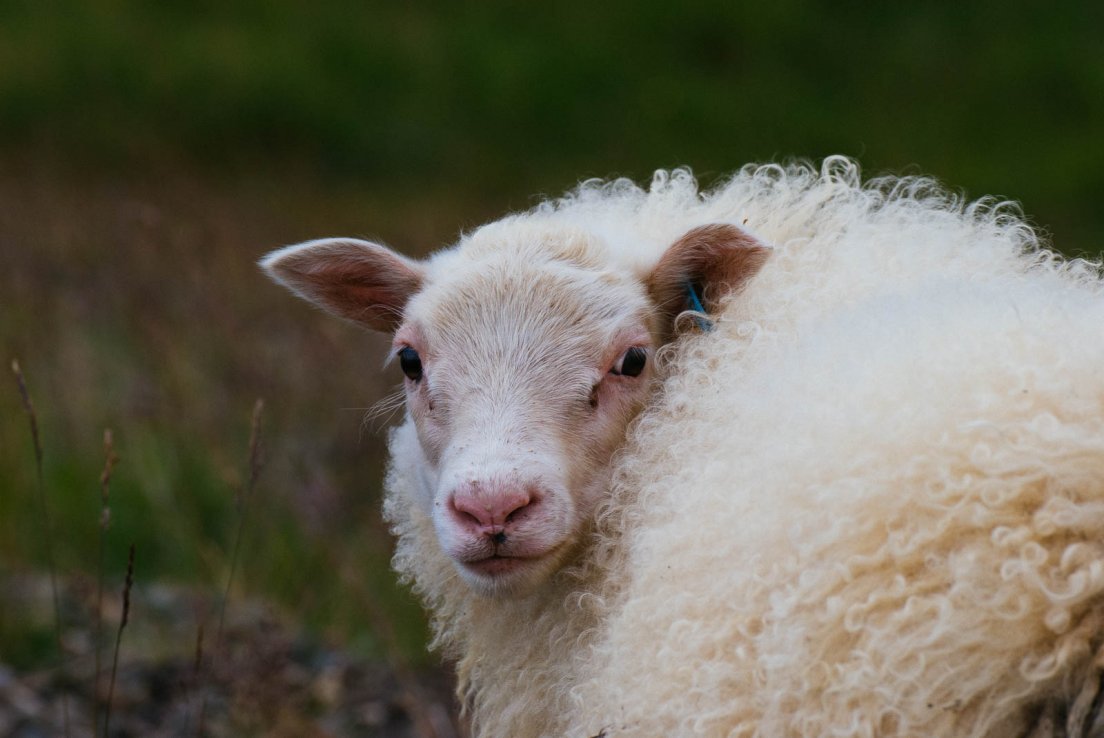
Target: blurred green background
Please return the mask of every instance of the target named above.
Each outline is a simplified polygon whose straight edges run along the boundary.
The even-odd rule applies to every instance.
[[[138,543],[137,582],[184,582],[216,593],[227,579],[254,398],[265,397],[266,467],[250,500],[235,595],[271,599],[318,633],[377,654],[383,647],[365,608],[380,607],[409,659],[424,659],[420,609],[386,571],[391,543],[378,515],[385,420],[364,423],[365,411],[398,386],[397,369],[380,374],[386,341],[322,316],[264,281],[253,264],[269,248],[324,235],[365,235],[418,255],[450,243],[459,231],[564,190],[585,177],[624,174],[645,180],[654,168],[689,164],[707,184],[746,162],[844,154],[859,158],[866,173],[927,173],[972,197],[989,194],[1015,199],[1060,251],[1095,256],[1104,248],[1104,4],[1096,2],[770,2],[366,3],[254,1],[6,0],[0,3],[0,327],[5,361],[20,359],[39,412],[58,569],[64,577],[95,574],[102,431],[110,426],[121,462],[113,478],[107,561],[112,582],[121,577],[128,542]],[[13,380],[0,393],[0,577],[42,569],[46,548],[35,499],[33,448]],[[25,618],[0,595],[0,659],[30,665],[40,655]]]

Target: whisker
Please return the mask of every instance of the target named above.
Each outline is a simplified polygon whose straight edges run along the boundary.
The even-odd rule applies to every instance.
[[[403,408],[405,401],[405,392],[401,387],[385,396],[365,410],[360,429],[361,440],[365,431],[376,432],[391,422],[395,413]]]

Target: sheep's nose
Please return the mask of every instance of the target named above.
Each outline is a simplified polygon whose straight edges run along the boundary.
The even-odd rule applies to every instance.
[[[458,520],[464,527],[484,535],[495,536],[504,533],[509,523],[515,522],[522,512],[531,506],[531,496],[526,492],[518,489],[502,490],[488,490],[474,485],[454,494],[452,501],[452,508]]]

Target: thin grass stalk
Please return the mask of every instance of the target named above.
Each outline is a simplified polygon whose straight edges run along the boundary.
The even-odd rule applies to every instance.
[[[110,483],[113,471],[120,458],[114,452],[112,431],[105,428],[104,439],[105,465],[100,478],[101,504],[101,512],[99,520],[99,532],[97,574],[98,581],[97,588],[96,620],[94,646],[95,650],[95,672],[93,688],[93,724],[95,735],[99,735],[100,686],[102,670],[102,645],[103,603],[106,537],[110,522]]]
[[[190,678],[186,683],[187,694],[186,699],[189,704],[194,704],[197,692],[202,688],[203,664],[204,626],[201,620],[197,625],[197,632],[194,652],[193,669]],[[202,736],[204,731],[204,718],[205,704],[202,704],[198,715],[196,736]],[[188,714],[182,734],[190,734],[192,715]]]
[[[13,359],[11,363],[11,367],[16,379],[23,406],[29,420],[35,454],[37,495],[39,501],[41,521],[43,529],[54,612],[54,632],[59,658],[64,662],[65,656],[62,640],[61,611],[53,546],[51,521],[46,497],[43,473],[43,452],[35,408],[27,388],[24,376],[18,361]],[[68,695],[63,691],[62,696],[64,728],[66,738],[71,735]]]
[[[252,412],[248,462],[249,471],[246,483],[239,491],[235,501],[238,513],[238,522],[233,545],[229,573],[221,602],[216,634],[214,651],[216,655],[220,653],[226,612],[233,581],[236,574],[247,516],[248,503],[252,496],[264,463],[263,450],[260,435],[260,424],[264,406],[263,399],[257,398]],[[196,736],[202,736],[204,729],[206,706],[206,694],[201,697]],[[199,672],[201,653],[197,644],[197,675]]]
[[[108,738],[112,704],[117,672],[118,660],[123,632],[128,622],[131,590],[133,582],[133,574],[135,554],[135,545],[131,542],[129,550],[126,577],[122,594],[123,600],[123,608],[119,627],[116,635],[108,695],[106,703],[103,736]]]
[[[204,627],[201,621],[197,627],[197,633],[194,654],[192,681],[193,686],[198,684],[201,674],[203,663]]]
[[[249,448],[249,472],[246,484],[235,499],[238,512],[238,523],[231,557],[230,570],[221,604],[215,643],[217,651],[221,645],[227,604],[238,564],[247,514],[248,503],[252,496],[263,465],[263,456],[260,437],[260,421],[264,406],[264,399],[256,399],[252,415]]]

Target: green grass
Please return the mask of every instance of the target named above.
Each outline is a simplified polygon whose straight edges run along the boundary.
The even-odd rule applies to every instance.
[[[276,162],[297,161],[318,175],[365,183],[371,191],[474,190],[493,200],[521,204],[535,191],[558,191],[579,176],[625,173],[645,177],[654,167],[687,164],[715,176],[750,160],[843,153],[860,157],[870,171],[922,171],[970,191],[1021,199],[1068,251],[1094,253],[1101,249],[1104,152],[1098,138],[1104,119],[1104,66],[1098,50],[1103,6],[1084,0],[1049,3],[825,3],[797,0],[748,5],[723,2],[510,4],[292,2],[174,3],[127,0],[22,1],[0,5],[0,147],[33,151],[125,174],[168,156],[200,161],[215,171],[266,169]]]

